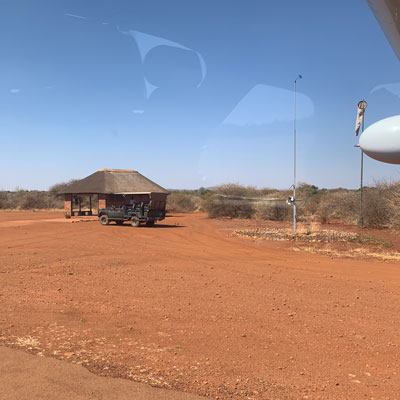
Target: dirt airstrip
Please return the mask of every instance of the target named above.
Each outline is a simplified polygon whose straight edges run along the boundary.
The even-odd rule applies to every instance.
[[[210,220],[201,214],[171,216],[154,228],[109,225],[104,227],[95,221],[76,223],[63,219],[61,212],[0,212],[0,345],[25,350],[35,354],[82,365],[97,375],[124,378],[158,387],[222,399],[400,399],[400,262],[375,259],[330,257],[303,251],[294,251],[294,243],[251,239],[232,236],[234,229],[248,229],[254,222]],[[392,232],[393,243],[397,246],[398,236]]]

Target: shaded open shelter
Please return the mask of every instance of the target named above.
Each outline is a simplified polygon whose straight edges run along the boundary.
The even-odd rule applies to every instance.
[[[154,209],[165,209],[166,199],[169,191],[134,170],[108,169],[102,169],[85,178],[72,183],[64,188],[63,192],[65,197],[64,206],[66,217],[77,215],[97,215],[99,210],[107,207],[128,205],[133,203],[150,202],[150,206]]]

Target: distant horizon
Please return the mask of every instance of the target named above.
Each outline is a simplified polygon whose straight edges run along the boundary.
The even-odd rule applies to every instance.
[[[248,188],[253,188],[257,190],[269,190],[284,191],[288,191],[292,190],[292,187],[282,188],[267,186],[262,187],[251,185],[242,184],[237,182],[225,182],[208,187],[206,186],[202,186],[195,188],[171,188],[165,187],[165,189],[171,192],[174,191],[197,191],[201,189],[212,190],[218,187],[225,185],[236,185]],[[5,192],[32,191],[50,191],[52,186],[60,184],[65,184],[78,179],[73,179],[63,182],[57,182],[51,185],[46,189],[36,189],[34,188],[30,189],[22,187],[17,186],[13,189],[0,189],[0,192],[4,191]],[[336,190],[340,189],[347,190],[352,190],[356,191],[360,189],[359,187],[350,188],[346,187],[320,187],[311,183],[307,182],[298,182],[297,189],[302,184],[306,184],[316,186],[318,190]],[[396,181],[380,180],[372,184],[364,184],[362,188],[374,187],[376,183],[380,183],[382,182],[389,183],[393,183],[400,182],[400,179]]]

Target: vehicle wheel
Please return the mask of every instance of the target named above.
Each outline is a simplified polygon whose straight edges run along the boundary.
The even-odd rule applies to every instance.
[[[118,225],[123,225],[123,221],[117,220],[116,223]]]
[[[138,227],[140,223],[139,219],[136,217],[132,217],[131,221],[131,225],[134,227]]]
[[[107,215],[102,215],[100,218],[100,223],[103,225],[108,225],[109,223],[109,219]]]
[[[153,225],[154,227],[155,221],[153,220],[149,220],[151,221],[146,221],[146,226],[152,227]]]

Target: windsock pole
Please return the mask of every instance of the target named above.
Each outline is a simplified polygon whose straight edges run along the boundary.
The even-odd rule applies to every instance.
[[[360,147],[361,155],[360,180],[360,201],[359,224],[359,228],[363,228],[364,224],[363,211],[363,156],[364,154],[362,149]],[[358,111],[356,125],[356,136],[358,136],[358,132],[360,124],[361,121],[361,124],[362,132],[364,132],[364,119],[365,111],[367,107],[367,103],[364,99],[358,103]]]

